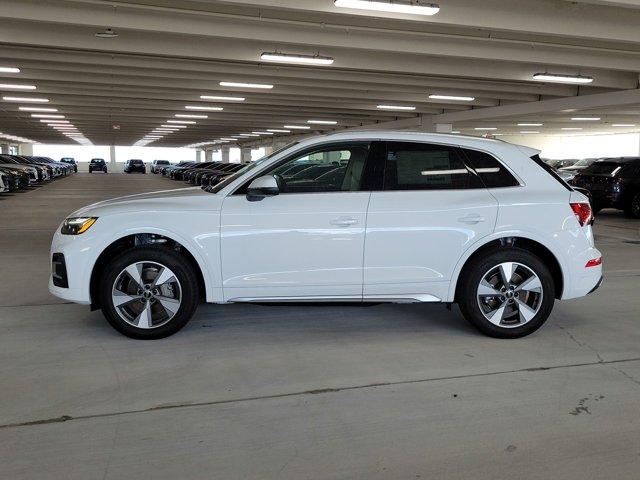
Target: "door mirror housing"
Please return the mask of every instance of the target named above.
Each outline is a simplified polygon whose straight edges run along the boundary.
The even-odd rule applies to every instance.
[[[281,192],[276,177],[272,175],[264,175],[253,180],[247,188],[247,199],[251,201],[259,201],[266,197],[278,195]]]

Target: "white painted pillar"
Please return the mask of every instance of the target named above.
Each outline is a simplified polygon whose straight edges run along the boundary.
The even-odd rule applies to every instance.
[[[196,149],[196,157],[195,161],[197,162],[201,162],[202,160],[202,151],[200,149]]]
[[[250,163],[251,161],[251,148],[241,148],[241,163]]]
[[[24,144],[20,144],[18,148],[19,148],[19,154],[21,155],[32,156],[33,154],[33,145],[30,143],[26,143]]]
[[[110,145],[110,159],[109,163],[108,172],[113,173],[117,172],[116,171],[116,154],[115,147],[114,145]]]
[[[226,146],[222,146],[221,149],[221,161],[224,163],[230,163],[230,147]]]
[[[453,130],[453,125],[451,124],[435,124],[435,132],[438,133],[451,133]]]
[[[9,154],[9,144],[5,143],[1,144],[0,145],[0,153],[5,154]]]
[[[211,162],[213,157],[213,150],[210,149],[206,149],[205,152],[205,162]]]

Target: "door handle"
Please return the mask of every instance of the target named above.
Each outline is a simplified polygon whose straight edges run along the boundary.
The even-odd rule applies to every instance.
[[[335,226],[346,227],[354,225],[358,223],[358,220],[350,217],[340,217],[332,220],[331,219],[330,224]]]
[[[485,218],[477,214],[469,214],[469,215],[459,218],[458,221],[464,223],[471,224],[475,224],[480,223],[485,221]]]

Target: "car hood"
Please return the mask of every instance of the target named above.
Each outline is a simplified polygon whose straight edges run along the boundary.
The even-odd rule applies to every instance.
[[[92,204],[73,212],[70,216],[99,216],[138,212],[189,211],[219,211],[222,203],[222,198],[218,195],[207,192],[198,187],[193,187],[139,194],[120,197]]]

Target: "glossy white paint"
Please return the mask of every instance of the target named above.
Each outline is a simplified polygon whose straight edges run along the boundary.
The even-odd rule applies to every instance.
[[[529,159],[537,151],[494,140],[438,134],[372,131],[343,133],[307,139],[269,159],[213,194],[192,188],[130,196],[91,205],[69,215],[100,217],[89,231],[76,237],[55,233],[51,251],[65,253],[70,287],[66,289],[49,286],[52,294],[79,303],[90,303],[89,282],[97,258],[110,244],[123,237],[139,233],[157,233],[179,242],[196,260],[204,278],[207,302],[312,300],[453,301],[458,278],[467,258],[490,241],[513,236],[531,239],[549,248],[561,266],[564,286],[562,298],[572,298],[587,294],[596,284],[602,273],[601,267],[585,268],[586,261],[601,255],[594,246],[591,226],[580,227],[569,206],[570,201],[587,201],[582,195],[567,190]],[[251,203],[244,195],[233,195],[235,190],[286,156],[310,146],[351,140],[390,140],[425,142],[453,145],[485,151],[500,159],[521,182],[521,187],[457,191],[345,192],[309,194],[282,194]]]

